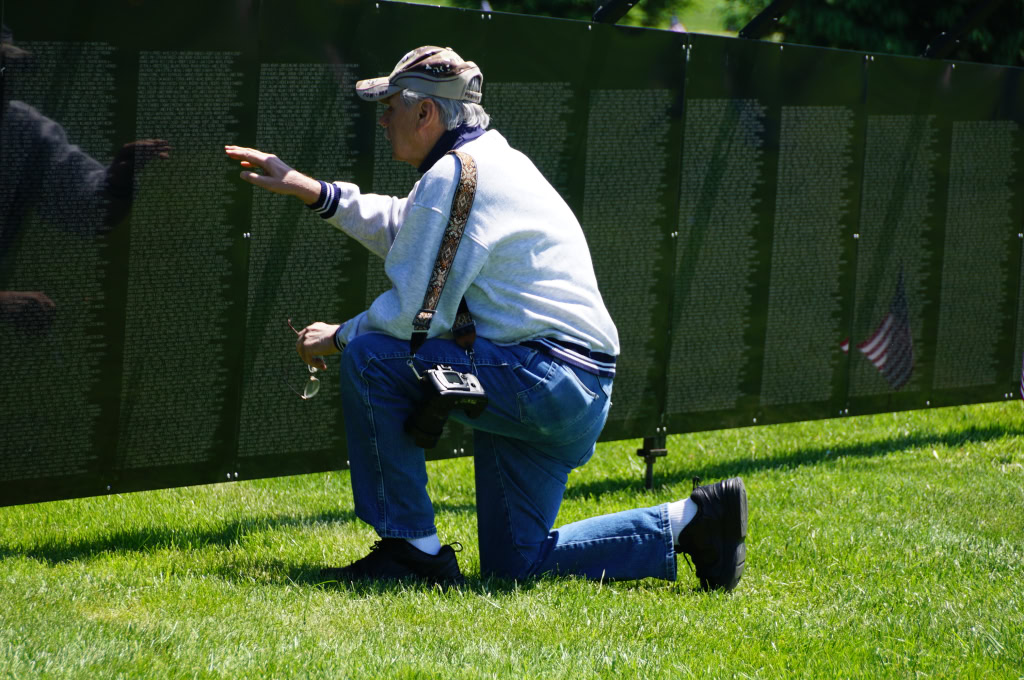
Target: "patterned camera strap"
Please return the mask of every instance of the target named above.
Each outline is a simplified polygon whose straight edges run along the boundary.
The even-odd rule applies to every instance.
[[[429,329],[464,232],[475,196],[477,185],[477,169],[473,158],[464,152],[454,150],[449,152],[456,155],[460,162],[461,172],[450,212],[449,220],[441,241],[421,308],[413,320],[413,331],[410,341],[410,354],[414,355],[426,340]],[[455,341],[460,347],[467,350],[471,349],[476,337],[475,325],[464,297],[460,301],[452,331]]]

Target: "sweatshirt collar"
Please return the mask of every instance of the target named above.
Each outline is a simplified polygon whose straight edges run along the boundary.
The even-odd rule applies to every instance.
[[[466,143],[483,135],[487,131],[481,127],[462,124],[454,129],[445,131],[440,137],[432,149],[418,168],[420,174],[428,172],[436,162],[451,150],[459,148]]]

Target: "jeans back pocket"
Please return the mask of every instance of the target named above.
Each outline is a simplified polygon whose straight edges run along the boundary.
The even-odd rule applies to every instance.
[[[522,422],[531,426],[540,433],[558,440],[564,439],[561,435],[572,433],[590,412],[599,395],[586,386],[572,369],[556,361],[548,360],[540,365],[546,364],[548,369],[541,380],[530,388],[517,394],[517,400]]]

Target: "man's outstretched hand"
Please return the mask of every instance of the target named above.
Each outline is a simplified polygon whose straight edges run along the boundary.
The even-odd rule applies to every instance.
[[[314,203],[319,197],[321,187],[318,181],[295,170],[282,161],[275,155],[250,148],[231,145],[225,145],[225,152],[231,158],[239,161],[244,170],[239,174],[242,179],[257,186],[279,194],[296,196],[307,205]]]

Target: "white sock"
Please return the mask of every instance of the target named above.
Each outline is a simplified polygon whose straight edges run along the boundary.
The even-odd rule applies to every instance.
[[[441,546],[437,533],[430,536],[414,538],[409,538],[405,539],[416,548],[425,553],[432,555],[437,555],[440,551]]]
[[[699,507],[689,498],[687,498],[676,502],[668,503],[668,515],[673,536],[673,543],[678,545],[680,533],[685,527],[696,515]]]

